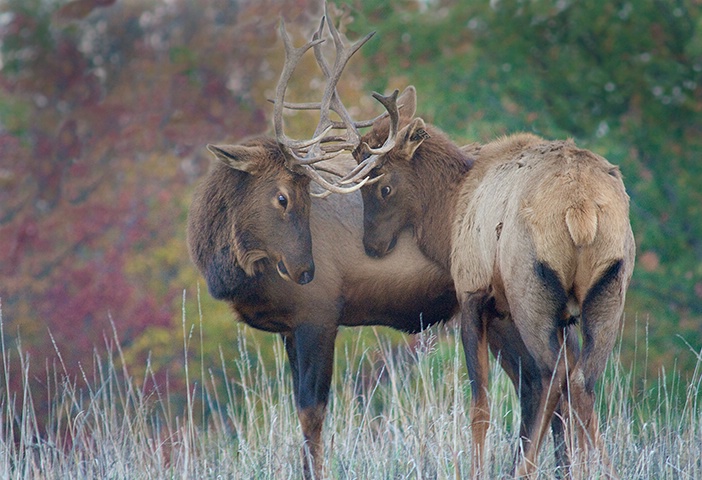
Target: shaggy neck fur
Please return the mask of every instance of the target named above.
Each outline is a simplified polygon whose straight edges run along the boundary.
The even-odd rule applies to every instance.
[[[429,257],[448,270],[450,266],[453,218],[455,218],[458,195],[462,182],[472,167],[473,161],[472,157],[453,144],[444,133],[428,125],[427,130],[431,136],[418,147],[412,160],[415,177],[414,190],[417,196],[414,203],[419,207],[414,213],[415,223],[415,234],[421,250]]]

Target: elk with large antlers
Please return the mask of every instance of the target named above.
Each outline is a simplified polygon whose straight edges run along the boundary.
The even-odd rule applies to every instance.
[[[304,438],[303,461],[305,478],[323,478],[323,443],[321,435],[331,381],[335,339],[339,326],[386,325],[412,333],[451,317],[457,306],[450,276],[421,254],[407,234],[401,235],[394,254],[381,260],[367,257],[362,248],[362,200],[357,185],[345,184],[325,171],[348,171],[356,164],[351,156],[340,152],[358,145],[358,129],[372,122],[353,122],[339,100],[335,88],[344,65],[360,44],[348,48],[341,35],[328,21],[337,49],[337,59],[332,69],[316,50],[318,62],[329,81],[321,104],[307,105],[287,104],[284,99],[285,88],[295,66],[306,49],[320,45],[323,23],[310,43],[298,50],[293,47],[284,28],[280,29],[288,56],[277,90],[274,118],[276,139],[255,138],[238,145],[208,147],[221,162],[215,164],[195,193],[188,218],[188,243],[192,259],[205,278],[211,295],[230,304],[237,316],[252,327],[280,334],[284,341],[293,377],[295,400]],[[283,135],[282,107],[317,108],[324,104],[322,116],[312,141],[294,141]],[[350,193],[310,199],[310,180],[320,184],[327,190]],[[329,108],[342,118],[342,125],[329,120]],[[346,135],[331,136],[329,131],[344,126]]]
[[[541,441],[561,399],[571,408],[581,450],[600,443],[594,404],[594,385],[603,370],[620,328],[625,296],[634,265],[635,246],[628,215],[629,201],[618,169],[603,158],[568,141],[550,142],[529,134],[513,135],[482,146],[473,145],[460,149],[436,128],[426,124],[419,118],[409,118],[398,132],[395,146],[384,155],[369,154],[365,145],[382,144],[389,129],[383,119],[363,139],[355,154],[360,163],[356,171],[370,172],[376,183],[361,190],[364,198],[364,245],[369,254],[381,257],[391,252],[400,232],[411,226],[419,248],[452,275],[460,306],[462,340],[472,388],[471,421],[474,441],[473,476],[484,473],[484,442],[489,421],[488,392],[488,345],[500,356],[514,382],[518,375],[532,384],[525,398],[522,390],[522,461],[517,465],[516,476],[533,474]],[[577,338],[577,326],[582,334],[582,351]],[[493,334],[504,327],[509,335]]]

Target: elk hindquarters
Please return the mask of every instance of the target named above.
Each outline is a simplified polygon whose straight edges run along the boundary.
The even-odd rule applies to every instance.
[[[575,322],[569,313],[568,304],[569,296],[562,284],[558,274],[546,262],[536,261],[534,267],[534,271],[544,287],[544,295],[541,296],[541,300],[552,304],[552,310],[554,314],[553,320],[556,330],[562,330]],[[560,341],[557,347],[560,348]]]

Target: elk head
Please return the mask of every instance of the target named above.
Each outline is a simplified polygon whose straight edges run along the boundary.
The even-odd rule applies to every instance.
[[[254,139],[239,145],[207,145],[208,150],[219,160],[233,170],[218,173],[232,179],[231,185],[236,185],[236,196],[230,199],[232,209],[239,213],[231,218],[232,235],[237,263],[250,277],[261,267],[261,260],[267,259],[273,263],[281,277],[303,285],[313,280],[315,270],[312,254],[312,243],[309,225],[309,178],[285,169],[285,159],[274,141],[263,139]]]
[[[362,137],[359,146],[352,152],[359,164],[354,172],[369,175],[369,184],[361,190],[364,203],[364,246],[367,254],[374,257],[384,256],[394,248],[400,231],[409,226],[413,226],[412,220],[422,214],[419,210],[422,203],[417,197],[415,162],[414,158],[417,148],[429,137],[424,121],[420,118],[413,118],[416,102],[416,91],[411,85],[398,97],[396,92],[389,97],[383,97],[376,93],[373,95],[393,110],[394,114],[376,121],[372,130]],[[402,117],[398,114],[402,106]]]
[[[285,63],[277,85],[274,103],[274,122],[275,140],[259,138],[240,145],[207,145],[215,157],[233,170],[216,171],[222,178],[214,181],[227,182],[235,192],[236,200],[227,199],[225,208],[231,208],[230,246],[224,247],[235,255],[237,264],[249,277],[259,271],[264,259],[273,263],[282,278],[301,284],[309,283],[315,276],[309,220],[310,200],[310,181],[317,183],[325,190],[325,195],[332,193],[347,193],[356,191],[369,180],[356,178],[351,186],[331,181],[318,172],[325,171],[338,175],[322,166],[324,161],[332,158],[345,150],[349,151],[357,147],[360,137],[358,127],[371,125],[373,121],[354,122],[338,97],[336,87],[344,68],[354,53],[372,37],[373,33],[350,45],[327,18],[326,11],[318,29],[309,42],[298,48],[294,47],[281,19],[280,33],[285,49]],[[327,81],[321,102],[312,104],[295,104],[285,102],[286,89],[293,73],[304,54],[310,49],[314,50],[315,57]],[[310,140],[293,140],[284,133],[283,112],[285,108],[320,110],[320,120]],[[336,55],[332,66],[326,61],[320,46],[326,22],[335,45]],[[342,121],[331,121],[330,111],[335,112]],[[335,129],[347,131],[342,135],[329,135]]]

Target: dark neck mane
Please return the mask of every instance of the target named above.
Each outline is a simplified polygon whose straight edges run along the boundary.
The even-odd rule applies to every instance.
[[[437,262],[445,268],[450,269],[451,242],[454,219],[456,215],[456,206],[461,185],[473,163],[473,158],[459,148],[442,132],[435,128],[428,126],[427,130],[431,136],[415,152],[414,162],[416,175],[416,185],[414,186],[417,196],[415,200],[419,206],[414,226],[419,247],[427,256]]]

